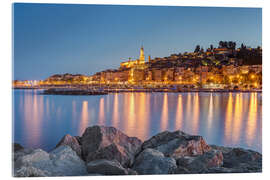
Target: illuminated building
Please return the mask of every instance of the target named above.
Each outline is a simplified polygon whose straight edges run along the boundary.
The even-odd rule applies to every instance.
[[[139,59],[133,60],[129,59],[128,61],[124,62],[123,62],[120,64],[121,68],[136,68],[143,69],[145,68],[144,64],[145,66],[145,58],[143,45],[140,50],[140,54]]]
[[[140,50],[140,56],[139,61],[140,59],[140,64],[144,64],[145,60],[144,51],[143,45]]]

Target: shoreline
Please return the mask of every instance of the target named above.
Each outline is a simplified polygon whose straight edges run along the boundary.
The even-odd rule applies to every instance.
[[[194,92],[198,93],[202,92],[209,93],[262,93],[262,90],[234,90],[214,89],[184,89],[180,90],[168,89],[157,89],[159,88],[153,89],[124,89],[118,90],[120,89],[100,90],[88,90],[82,89],[62,88],[11,88],[14,90],[44,90],[45,92],[39,94],[50,95],[104,95],[112,93],[156,93],[154,92],[163,93],[190,93]]]

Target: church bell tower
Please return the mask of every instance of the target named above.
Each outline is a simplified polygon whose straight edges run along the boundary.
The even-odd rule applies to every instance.
[[[140,50],[140,58],[139,59],[141,63],[144,63],[145,61],[144,50],[143,45]]]

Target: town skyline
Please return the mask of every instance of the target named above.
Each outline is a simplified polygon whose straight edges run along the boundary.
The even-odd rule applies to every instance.
[[[134,62],[140,59],[141,57],[141,49],[144,49],[144,47],[142,44],[140,50],[140,55],[138,52],[136,57],[131,57],[124,59],[120,59],[122,60],[119,64],[114,67],[110,67],[106,69],[101,69],[95,72],[91,72],[83,74],[83,73],[78,72],[74,73],[68,72],[58,73],[50,74],[49,76],[42,79],[23,79],[25,81],[29,81],[27,80],[34,81],[41,81],[51,77],[52,76],[57,75],[72,74],[81,76],[82,75],[89,76],[93,76],[98,73],[110,70],[116,70],[119,68],[121,68],[122,64],[124,64],[130,61],[134,61]],[[213,46],[214,49],[219,49],[219,45],[215,46],[212,44],[205,48],[204,47],[197,44],[194,49],[194,51],[192,51],[188,52],[188,51],[170,54],[167,55],[169,56],[159,57],[151,57],[151,55],[144,55],[144,57],[143,61],[146,62],[151,61],[149,60],[157,59],[157,60],[172,56],[172,55],[177,54],[192,54],[196,51],[196,47],[198,46],[206,52],[211,48],[209,47]],[[238,46],[237,47],[237,42],[236,45],[235,49],[241,49],[241,46],[242,45],[243,45],[248,48],[255,49],[259,47],[259,48],[263,48],[259,45],[255,47],[248,46],[242,43]],[[231,42],[235,43],[236,42],[231,41],[219,41],[219,43],[222,42]],[[13,79],[21,81],[22,79]],[[136,48],[139,53],[138,49],[140,48]],[[143,52],[144,54],[144,51]]]
[[[261,34],[261,8],[212,8],[190,7],[170,7],[148,6],[114,6],[92,5],[85,6],[77,5],[56,5],[48,4],[44,5],[36,4],[14,4],[14,29],[14,68],[14,74],[13,79],[23,80],[30,79],[40,80],[48,77],[53,74],[61,74],[66,73],[92,75],[97,72],[107,69],[114,69],[118,67],[120,63],[126,61],[130,57],[134,59],[138,58],[138,49],[142,44],[145,48],[145,53],[146,59],[149,54],[152,58],[159,57],[165,57],[175,53],[193,52],[196,45],[201,45],[205,50],[212,44],[217,47],[219,41],[235,41],[238,48],[242,43],[255,48],[262,45]],[[33,11],[28,11],[30,7]]]

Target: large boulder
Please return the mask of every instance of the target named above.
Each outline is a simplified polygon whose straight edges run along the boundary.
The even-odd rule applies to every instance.
[[[261,172],[262,170],[262,155],[259,153],[251,150],[247,150],[242,148],[230,148],[219,146],[212,146],[213,149],[221,150],[223,154],[224,159],[223,160],[223,164],[222,168],[213,168],[212,171],[215,172],[224,172],[222,171],[228,172],[226,171],[233,172],[240,172],[238,173],[245,172]]]
[[[78,156],[75,151],[74,151],[68,146],[60,146],[52,151],[50,154],[40,149],[37,149],[30,153],[26,155],[20,157],[15,161],[15,165],[14,176],[19,177],[42,176],[78,176],[87,174],[86,167],[84,163]]]
[[[68,134],[66,134],[60,141],[56,146],[56,148],[60,146],[66,145],[70,147],[76,152],[79,157],[81,157],[81,145],[79,143],[78,138],[72,136]]]
[[[173,173],[177,174],[188,173],[206,173],[211,168],[221,167],[223,164],[223,156],[221,151],[216,150],[212,150],[208,152],[207,152],[202,155],[193,156],[189,156],[181,157],[176,160],[178,166]]]
[[[25,148],[19,144],[17,143],[13,143],[12,146],[13,150],[12,148],[12,155],[13,163],[20,157],[25,155],[27,154],[31,154],[29,153],[33,152],[33,149]]]
[[[166,156],[169,156],[175,158],[186,156],[202,155],[202,154],[211,150],[211,148],[205,141],[201,136],[197,136],[189,135],[181,131],[170,132],[168,131],[164,131],[154,136],[148,140],[143,143],[141,149],[143,150],[149,148],[155,149],[161,152]]]
[[[25,155],[28,154],[32,153],[34,150],[34,149],[25,148],[23,147],[19,144],[15,144],[17,143],[13,144],[13,149],[12,153],[13,163],[20,157]]]
[[[140,146],[142,142],[138,138],[134,137],[129,137],[120,131],[113,127],[97,126],[87,127],[81,138],[82,155],[84,159],[87,163],[94,160],[102,159],[113,160],[117,160],[122,166],[127,167],[132,163],[134,159],[134,155],[137,153]]]
[[[170,157],[166,157],[160,152],[154,149],[146,149],[143,151],[137,156],[133,165],[132,168],[134,170],[140,174],[167,174],[173,171],[177,167],[175,159],[174,159]]]
[[[103,159],[99,159],[101,160],[96,160],[92,161],[87,164],[87,169],[88,173],[93,174],[110,175],[126,175],[130,174],[128,170],[122,167],[122,166],[118,161],[114,160],[108,161],[110,160]]]

